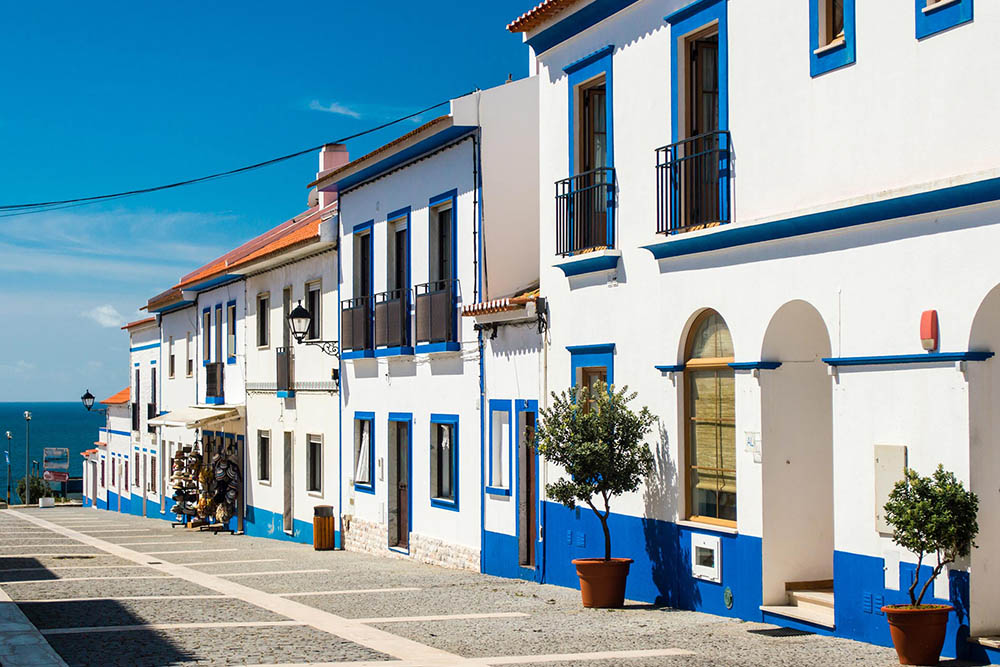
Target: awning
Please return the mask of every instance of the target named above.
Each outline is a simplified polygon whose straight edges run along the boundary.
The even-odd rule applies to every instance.
[[[178,409],[149,420],[148,425],[153,426],[184,427],[189,429],[202,428],[228,421],[236,420],[242,418],[242,406],[191,406]]]

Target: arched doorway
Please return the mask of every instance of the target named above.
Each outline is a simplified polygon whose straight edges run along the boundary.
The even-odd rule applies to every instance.
[[[760,378],[762,418],[762,598],[764,605],[789,607],[788,614],[824,625],[833,626],[833,592],[834,518],[832,420],[832,382],[822,358],[830,356],[831,345],[824,321],[815,308],[804,301],[796,300],[785,304],[774,314],[765,334],[761,355],[764,360],[782,362],[778,369],[762,372]]]
[[[1000,415],[1000,359],[995,356],[985,362],[969,363],[967,369],[969,392],[970,440],[969,444],[970,488],[979,496],[978,535],[975,541],[977,546],[971,553],[969,616],[970,635],[978,637],[1000,634],[1000,487]],[[969,344],[969,350],[1000,353],[1000,285],[988,293],[979,308],[973,322]]]
[[[696,521],[734,527],[737,521],[735,409],[735,380],[733,370],[728,364],[734,361],[732,337],[723,318],[715,310],[705,310],[694,322],[686,343],[684,380],[687,462],[685,474],[687,518]]]

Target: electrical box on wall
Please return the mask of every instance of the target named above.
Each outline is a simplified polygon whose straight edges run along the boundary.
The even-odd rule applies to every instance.
[[[874,445],[875,489],[875,525],[877,532],[884,534],[891,534],[892,530],[886,521],[884,507],[895,484],[904,478],[905,470],[907,466],[907,447],[902,445]]]
[[[696,578],[714,582],[721,583],[721,539],[717,536],[692,533],[691,542],[691,558],[692,576]]]

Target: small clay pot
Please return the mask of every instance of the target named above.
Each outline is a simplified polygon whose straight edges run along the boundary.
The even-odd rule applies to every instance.
[[[600,558],[585,558],[572,560],[580,580],[580,587],[583,606],[594,608],[616,608],[624,605],[626,582],[632,560],[628,558],[614,558],[607,560]]]
[[[918,607],[907,605],[889,605],[880,608],[887,618],[894,647],[902,665],[938,665],[941,651],[943,646],[949,614],[955,608],[949,605],[922,605]]]

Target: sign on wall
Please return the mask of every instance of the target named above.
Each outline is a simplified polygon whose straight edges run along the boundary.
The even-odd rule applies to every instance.
[[[69,452],[68,448],[47,448],[43,449],[43,470],[69,470]]]

